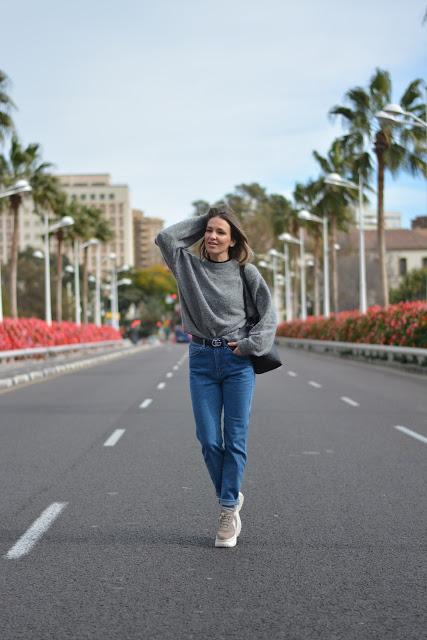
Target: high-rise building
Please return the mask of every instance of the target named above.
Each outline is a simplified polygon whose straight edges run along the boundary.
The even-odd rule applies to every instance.
[[[41,216],[36,214],[31,194],[23,196],[19,214],[19,231],[18,250],[22,251],[30,245],[35,249],[39,249],[43,250],[43,240],[42,236],[43,228],[43,221]],[[0,215],[0,260],[3,264],[9,261],[11,252],[13,217],[9,210],[5,207],[3,211]]]
[[[140,210],[134,208],[132,212],[133,216],[134,248],[135,267],[140,268],[147,268],[156,264],[163,264],[163,259],[159,249],[154,243],[154,239],[159,232],[163,229],[164,224],[164,220],[160,218],[144,216],[146,215]]]
[[[115,252],[117,266],[125,265],[134,266],[134,250],[132,216],[129,189],[127,185],[112,184],[110,174],[67,174],[69,175],[57,175],[62,189],[70,199],[85,205],[92,206],[102,210],[112,229],[114,236],[113,241],[101,244],[101,254],[104,258],[111,252]],[[91,249],[89,261],[91,271],[95,269],[95,250]],[[105,272],[108,268],[107,262],[103,261],[101,269]]]

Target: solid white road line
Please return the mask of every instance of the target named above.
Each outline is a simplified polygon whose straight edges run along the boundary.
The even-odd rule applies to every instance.
[[[165,382],[161,382],[157,385],[157,389],[163,389],[165,387],[166,383]]]
[[[168,372],[166,375],[167,378],[171,378],[173,375],[173,373],[172,372]]]
[[[350,405],[355,407],[360,406],[359,403],[346,396],[342,396],[341,399],[344,402]]]
[[[426,437],[403,426],[396,425],[395,428],[396,429],[420,441],[426,444],[427,444],[427,437]]]
[[[144,409],[145,408],[149,406],[151,404],[152,400],[151,398],[147,398],[140,404],[140,408]]]
[[[309,381],[309,385],[310,385],[315,388],[322,388],[322,385],[321,384],[314,381]]]
[[[125,432],[125,429],[116,429],[112,434],[106,441],[103,446],[114,446],[121,437]]]
[[[287,372],[289,376],[293,377],[297,377],[297,373],[293,371],[289,371]]]
[[[52,503],[35,521],[30,527],[8,552],[4,557],[8,559],[17,559],[27,554],[51,525],[68,503]]]

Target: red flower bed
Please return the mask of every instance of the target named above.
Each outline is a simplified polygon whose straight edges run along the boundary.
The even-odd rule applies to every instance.
[[[309,317],[305,322],[297,320],[289,323],[283,322],[279,324],[277,334],[279,336],[334,341],[416,347],[427,348],[427,304],[423,302],[406,302],[390,306],[386,309],[378,306],[372,307],[363,315],[356,311],[333,314],[327,319],[320,317]]]
[[[6,318],[0,325],[0,351],[59,345],[105,341],[122,339],[120,333],[111,327],[107,326],[98,327],[92,323],[79,326],[70,322],[53,322],[50,327],[44,321],[34,318],[24,318],[15,320]]]

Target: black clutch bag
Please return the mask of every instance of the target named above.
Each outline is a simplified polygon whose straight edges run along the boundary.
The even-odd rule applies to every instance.
[[[275,344],[273,344],[272,349],[267,353],[260,356],[250,355],[251,360],[256,374],[260,374],[279,368],[282,364],[278,350]],[[244,299],[245,311],[247,319],[247,325],[249,329],[256,325],[259,321],[259,314],[248,319],[248,312],[247,297],[248,293],[252,302],[252,307],[256,309],[250,289],[247,283],[244,271],[244,266],[240,266],[240,273],[243,283]]]

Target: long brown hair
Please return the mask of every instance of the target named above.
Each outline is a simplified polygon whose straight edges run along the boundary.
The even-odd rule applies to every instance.
[[[220,217],[229,223],[231,231],[231,238],[235,241],[235,245],[229,247],[228,251],[230,259],[235,259],[242,265],[251,261],[255,255],[249,244],[248,239],[239,219],[229,206],[223,203],[220,203],[215,206],[209,208],[207,222],[214,217]],[[207,251],[204,238],[203,238],[199,248],[200,258],[209,260],[209,255]]]

